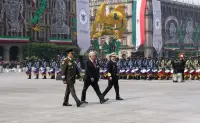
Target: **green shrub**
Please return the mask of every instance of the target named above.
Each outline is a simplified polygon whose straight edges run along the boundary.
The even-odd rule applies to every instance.
[[[80,51],[78,47],[77,46],[63,45],[59,45],[47,43],[27,43],[29,44],[25,44],[22,49],[23,49],[23,58],[25,59],[29,58],[30,60],[30,58],[35,59],[42,59],[49,60],[53,58],[55,59],[58,54],[60,55],[63,54],[65,55],[65,52],[70,49],[74,49],[77,55],[78,53],[79,55],[79,51]]]

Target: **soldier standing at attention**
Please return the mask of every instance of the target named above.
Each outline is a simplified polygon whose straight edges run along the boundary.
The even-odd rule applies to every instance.
[[[67,53],[67,58],[65,58],[62,62],[62,75],[63,83],[66,84],[67,84],[65,95],[64,99],[63,106],[72,106],[72,105],[68,103],[69,99],[69,94],[71,93],[72,96],[76,102],[77,106],[78,107],[79,107],[83,104],[82,103],[78,98],[76,94],[76,92],[74,86],[76,79],[76,74],[79,78],[80,76],[80,72],[79,74],[78,68],[76,64],[74,59],[73,58],[73,50],[68,50]]]
[[[43,63],[44,72],[43,70],[43,79],[46,79],[47,65],[47,62],[45,60]]]
[[[34,70],[36,77],[35,79],[39,79],[39,73],[40,65],[39,61],[37,61],[35,67],[35,72]]]
[[[27,72],[26,72],[28,76],[28,79],[31,79],[32,71],[32,65],[31,60],[28,64],[27,68],[28,68]]]
[[[117,65],[115,59],[116,61],[116,57],[115,53],[112,53],[110,56],[110,60],[107,65],[108,75],[108,85],[107,87],[103,93],[104,96],[109,92],[113,85],[114,85],[115,90],[116,94],[116,100],[124,100],[120,97],[119,90],[119,86],[118,79],[119,75],[118,74]]]

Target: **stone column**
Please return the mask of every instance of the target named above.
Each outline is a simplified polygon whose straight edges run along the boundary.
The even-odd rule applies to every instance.
[[[146,7],[145,16],[146,26],[145,30],[146,29],[145,33],[146,39],[144,46],[144,53],[145,57],[153,57],[153,17],[152,4],[152,0],[147,0]]]
[[[18,54],[20,62],[22,59],[22,55],[23,55],[22,51],[22,47],[20,45],[18,48]]]
[[[10,59],[10,47],[6,46],[5,45],[4,52],[4,59],[5,61],[9,61]]]

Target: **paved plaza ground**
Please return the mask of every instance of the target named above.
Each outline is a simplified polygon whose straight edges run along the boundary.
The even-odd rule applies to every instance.
[[[27,80],[25,74],[21,73],[7,73],[5,74],[0,74],[0,123],[200,123],[200,81],[188,81],[184,83],[173,83],[170,81],[134,81],[136,80],[128,81],[124,80],[120,82],[120,90],[121,96],[125,99],[122,101],[116,101],[114,89],[111,90],[107,96],[110,100],[104,104],[99,104],[99,101],[91,86],[87,93],[87,101],[90,103],[79,108],[76,107],[74,100],[70,97],[70,102],[74,105],[71,107],[62,107],[62,103],[66,86],[60,81],[38,79],[40,80]],[[83,84],[82,82],[77,81],[76,86],[77,95],[80,97]],[[104,90],[107,84],[108,83],[104,80],[99,81],[101,91]]]

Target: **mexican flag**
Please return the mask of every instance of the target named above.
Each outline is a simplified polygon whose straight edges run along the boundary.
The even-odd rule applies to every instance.
[[[132,41],[133,45],[136,47],[136,51],[139,47],[140,46],[144,44],[146,39],[145,36],[145,12],[146,4],[146,0],[133,0],[133,5],[132,10],[133,8],[132,13],[133,13],[132,18],[132,31],[133,29],[132,34]]]

